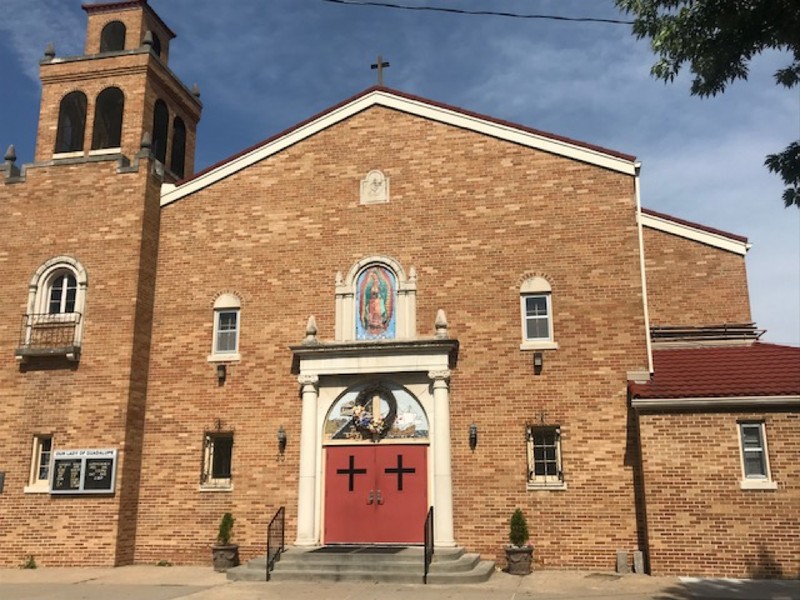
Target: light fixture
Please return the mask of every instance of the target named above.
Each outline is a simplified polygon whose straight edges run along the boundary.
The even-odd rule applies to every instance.
[[[474,452],[477,445],[478,437],[478,431],[477,427],[475,423],[472,423],[469,428],[469,445],[470,449]]]
[[[226,365],[224,364],[218,364],[216,368],[216,373],[219,385],[223,385],[226,379],[227,374]]]
[[[287,442],[287,435],[285,430],[283,426],[281,425],[278,430],[277,435],[279,454],[283,455],[285,451]]]
[[[533,356],[533,361],[534,371],[535,375],[539,375],[542,371],[543,367],[543,352],[535,352]]]

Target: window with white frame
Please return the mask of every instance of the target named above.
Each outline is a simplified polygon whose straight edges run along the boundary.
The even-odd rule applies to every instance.
[[[24,335],[17,353],[18,358],[23,359],[43,349],[50,353],[61,349],[70,360],[78,360],[82,337],[87,285],[87,275],[82,265],[72,257],[60,256],[47,261],[37,269],[30,282]]]
[[[557,348],[553,336],[552,309],[552,299],[550,283],[544,278],[540,276],[535,276],[524,281],[520,289],[520,301],[522,325],[522,349],[540,349]]]
[[[527,433],[528,475],[527,479],[528,489],[545,488],[565,489],[565,485],[562,466],[561,445],[561,436],[560,427],[556,425],[543,425],[539,426],[528,426]]]
[[[239,351],[240,321],[240,299],[234,294],[225,293],[219,296],[214,303],[214,320],[212,350],[209,360],[220,361],[238,360],[240,358]]]
[[[745,489],[750,488],[759,488],[776,489],[776,484],[771,480],[765,428],[765,423],[761,421],[738,422],[742,470],[743,478],[740,486]]]
[[[37,492],[49,492],[50,467],[53,439],[51,435],[34,435],[33,440],[30,473],[28,485],[24,491],[28,493]]]
[[[233,432],[216,432],[214,433],[206,433],[204,437],[204,447],[203,470],[201,476],[201,487],[215,489],[230,489],[232,480],[232,464]]]

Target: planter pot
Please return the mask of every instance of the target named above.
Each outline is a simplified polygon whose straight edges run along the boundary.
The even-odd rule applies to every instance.
[[[239,557],[239,546],[235,544],[228,545],[212,545],[212,552],[213,566],[215,571],[223,572],[240,564]]]
[[[511,546],[506,547],[507,569],[507,573],[515,575],[528,575],[531,571],[531,566],[533,547],[529,546],[518,547]]]

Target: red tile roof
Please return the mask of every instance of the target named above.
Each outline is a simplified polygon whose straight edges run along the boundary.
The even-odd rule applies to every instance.
[[[701,224],[676,217],[650,209],[642,208],[641,213],[668,220],[697,229],[725,237],[745,243],[749,242],[747,237],[717,229]]]
[[[800,348],[758,342],[745,346],[727,346],[688,348],[658,349],[653,351],[654,374],[650,383],[640,384],[632,383],[629,387],[633,398],[690,398],[800,395]]]

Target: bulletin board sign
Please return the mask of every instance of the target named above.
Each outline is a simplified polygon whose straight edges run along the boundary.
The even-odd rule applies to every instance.
[[[117,449],[80,449],[78,450],[57,450],[53,452],[51,468],[50,494],[114,494],[117,459]]]

